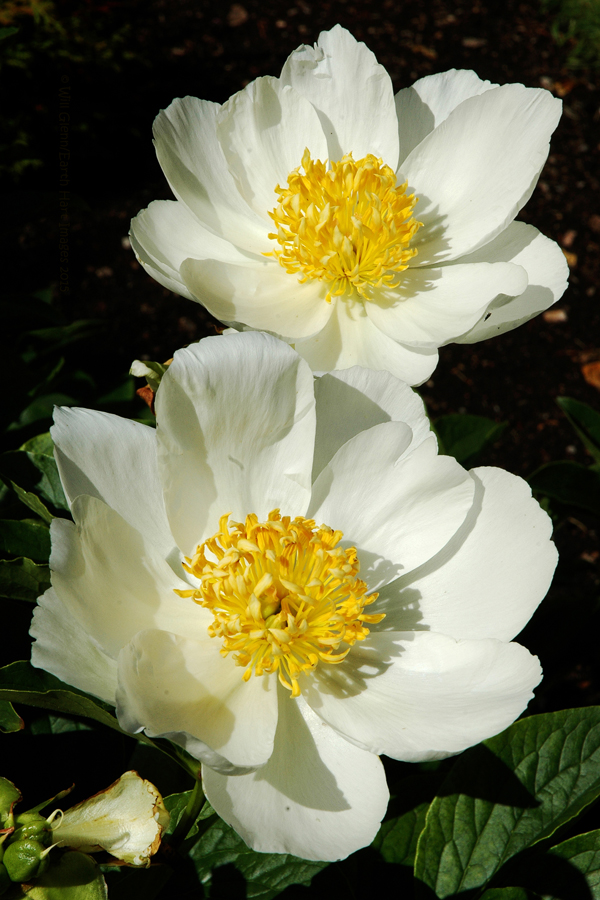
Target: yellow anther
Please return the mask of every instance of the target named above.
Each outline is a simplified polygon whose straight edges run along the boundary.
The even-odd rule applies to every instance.
[[[219,532],[199,546],[183,567],[200,581],[200,588],[175,592],[184,597],[191,597],[200,605],[213,611],[214,621],[208,628],[210,636],[222,638],[221,656],[232,653],[236,664],[245,668],[243,679],[277,672],[280,681],[296,698],[301,693],[299,676],[312,672],[319,663],[340,663],[354,643],[365,638],[370,631],[364,623],[375,624],[384,618],[383,614],[364,615],[364,608],[374,602],[378,594],[367,595],[367,585],[358,578],[359,565],[355,548],[345,549],[337,546],[343,535],[325,526],[317,527],[312,519],[283,517],[274,509],[263,523],[252,513],[244,523],[229,523],[229,516],[220,517]]]
[[[329,284],[328,301],[333,296],[356,293],[365,300],[373,299],[374,288],[396,286],[399,274],[418,251],[408,245],[421,224],[412,217],[417,198],[406,194],[407,184],[397,185],[393,170],[371,154],[355,162],[351,152],[329,166],[320,160],[313,161],[307,148],[302,157],[303,175],[298,167],[289,174],[287,188],[275,187],[279,199],[277,207],[269,213],[278,231],[268,236],[279,243],[280,248],[264,255],[274,256],[288,273],[298,275],[301,283],[313,278]]]

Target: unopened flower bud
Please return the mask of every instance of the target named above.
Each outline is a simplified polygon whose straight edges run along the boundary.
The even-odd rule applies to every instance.
[[[3,864],[11,881],[18,883],[27,882],[40,876],[45,871],[49,864],[48,855],[49,850],[39,841],[32,839],[14,841],[6,847],[3,859]]]

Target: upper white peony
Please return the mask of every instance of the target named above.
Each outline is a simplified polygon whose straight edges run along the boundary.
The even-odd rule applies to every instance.
[[[437,364],[439,346],[452,342],[476,342],[517,327],[554,303],[566,289],[567,265],[560,247],[531,226],[513,220],[532,193],[548,153],[550,136],[558,122],[562,104],[547,91],[517,84],[495,85],[466,70],[453,70],[421,79],[394,96],[390,77],[367,47],[339,26],[321,35],[316,47],[300,46],[286,61],[280,78],[262,76],[221,105],[189,97],[178,99],[157,117],[154,130],[157,156],[177,201],[155,201],[132,221],[131,242],[143,267],[164,286],[204,305],[215,317],[239,330],[254,329],[275,333],[293,345],[317,372],[357,366],[388,370],[411,385],[425,382]]]
[[[169,737],[202,761],[205,790],[214,808],[253,848],[314,859],[339,859],[373,840],[389,800],[380,753],[405,761],[436,759],[459,752],[508,726],[524,710],[542,673],[537,659],[513,640],[547,592],[556,560],[550,523],[523,480],[494,467],[465,471],[453,458],[440,456],[419,397],[390,374],[357,367],[314,379],[309,367],[290,346],[264,333],[211,337],[176,353],[156,395],[157,428],[86,409],[57,409],[53,430],[58,466],[76,524],[61,518],[52,521],[52,587],[41,597],[34,617],[32,662],[67,682],[116,706],[120,724],[129,731]]]

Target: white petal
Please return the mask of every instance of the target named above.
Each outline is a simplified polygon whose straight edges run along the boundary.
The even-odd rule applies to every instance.
[[[530,197],[548,153],[550,137],[560,118],[561,103],[546,90],[526,88],[517,84],[508,84],[488,91],[464,101],[410,153],[402,165],[400,179],[406,180],[419,198],[416,215],[423,226],[412,242],[420,252],[412,263],[419,266],[457,258],[478,248],[499,234],[513,219]]]
[[[260,262],[258,258],[239,251],[234,245],[209,231],[197,220],[184,204],[178,201],[153,201],[147,209],[141,211],[131,222],[130,238],[136,256],[149,274],[165,287],[192,300],[197,299],[187,288],[179,271],[182,263],[188,257],[203,259],[210,258],[229,263],[247,264],[252,260]],[[266,227],[262,235],[261,248],[268,242]]]
[[[437,455],[436,438],[430,437],[406,455],[411,439],[404,424],[390,422],[374,427],[354,437],[340,449],[316,480],[308,513],[311,518],[343,531],[345,542],[358,548],[362,576],[371,589],[417,567],[434,555],[452,538],[466,517],[473,500],[474,484],[468,473],[451,457]]]
[[[356,304],[350,309],[345,301],[337,301],[327,324],[315,337],[293,342],[296,350],[309,364],[314,372],[324,372],[360,366],[379,371],[388,371],[397,378],[411,385],[419,385],[428,379],[438,363],[437,349],[404,346],[398,343],[378,329],[369,319],[362,303]]]
[[[220,816],[237,831],[251,848],[260,852],[289,853],[302,858],[316,860],[338,860],[371,843],[385,813],[389,797],[382,764],[376,756],[358,749],[341,738],[312,712],[302,700],[292,701],[287,693],[280,700],[280,713],[273,754],[267,765],[252,775],[225,777],[203,765],[203,781],[208,799]]]
[[[156,547],[112,509],[96,498],[83,495],[74,500],[72,510],[77,526],[64,519],[55,519],[51,527],[52,549],[50,565],[53,586],[69,615],[73,616],[85,631],[112,657],[116,658],[121,648],[140,630],[158,627],[191,637],[204,632],[213,617],[188,599],[179,598],[173,589],[187,589],[190,585],[177,575],[157,552]]]
[[[522,266],[504,262],[490,263],[481,262],[466,265],[461,263],[436,267],[413,268],[405,271],[397,288],[378,292],[378,301],[365,303],[366,313],[377,328],[395,340],[413,346],[434,348],[448,342],[478,321],[491,303],[500,300],[504,302],[522,293],[527,288],[527,273]]]
[[[357,434],[385,421],[395,421],[407,423],[412,431],[412,448],[416,447],[432,434],[430,424],[425,411],[423,402],[416,392],[388,372],[376,371],[357,366],[325,375],[315,380],[316,420],[317,424],[312,478],[313,482],[341,446]]]
[[[163,631],[151,630],[138,633],[121,652],[119,659],[119,688],[117,694],[117,710],[120,723],[125,730],[136,732],[143,729],[151,737],[168,735],[193,750],[193,743],[181,740],[179,732],[205,744],[235,766],[252,767],[263,765],[271,756],[277,720],[277,695],[274,677],[251,677],[247,683],[243,681],[243,669],[237,666],[232,656],[224,658],[220,655],[221,641],[205,633],[192,640]]]
[[[170,553],[175,543],[169,529],[158,471],[156,434],[154,428],[104,412],[67,407],[54,409],[55,423],[51,430],[61,480],[69,503],[82,494],[98,498],[111,507],[150,542],[156,545],[158,553],[165,557]]]
[[[455,340],[459,343],[472,343],[499,335],[515,328],[534,317],[560,299],[566,289],[569,270],[563,251],[557,244],[540,233],[534,227],[521,222],[513,222],[494,240],[467,257],[462,258],[461,262],[478,262],[485,259],[491,262],[505,261],[515,263],[523,267],[528,274],[529,284],[523,293],[508,302],[492,304],[480,321],[465,334]]]
[[[399,134],[399,161],[400,165],[412,150],[432,131],[463,101],[498,86],[487,81],[483,81],[471,70],[460,70],[452,69],[443,73],[436,73],[417,80],[413,85],[398,92],[395,97]]]
[[[557,560],[556,548],[551,540],[552,524],[549,517],[532,497],[530,488],[524,480],[500,469],[483,467],[470,471],[476,487],[473,507],[462,527],[443,550],[419,569],[383,589],[377,602],[377,611],[388,613],[380,627],[399,631],[408,627],[407,607],[411,609],[412,626],[467,639],[494,638],[506,641],[515,637],[529,620],[549,588]]]
[[[225,323],[242,323],[255,329],[269,331],[293,340],[317,333],[324,327],[331,315],[331,305],[325,300],[329,286],[316,280],[301,284],[296,275],[288,274],[274,259],[241,265],[211,260],[186,259],[181,268],[181,276],[191,294],[206,306],[210,313]]]
[[[409,762],[443,758],[459,752],[505,729],[524,710],[541,678],[540,662],[521,645],[490,640],[460,641],[433,632],[397,633],[372,633],[365,641],[355,645],[343,664],[320,666],[302,689],[308,703],[326,721],[359,747]]]
[[[95,696],[110,704],[114,704],[117,685],[117,662],[107,655],[93,638],[63,604],[53,588],[49,588],[39,599],[34,612],[30,633],[35,640],[32,646],[31,662],[33,666],[44,669],[66,683]]]
[[[341,26],[336,25],[332,30],[321,33],[315,46],[302,45],[290,55],[283,68],[281,75],[282,82],[291,85],[311,102],[317,111],[328,142],[328,158],[336,161],[351,150],[356,161],[369,154],[382,158],[384,162],[395,170],[398,158],[398,142],[397,123],[391,79],[372,52]]]
[[[255,513],[261,521],[276,507],[286,515],[303,515],[309,499],[315,424],[313,377],[308,367],[288,345],[266,334],[248,333],[207,338],[177,353],[161,383],[157,398],[159,458],[169,520],[179,548],[188,556],[200,542],[218,531],[218,519],[230,511],[234,521],[243,521],[248,513]]]
[[[223,106],[218,116],[217,135],[239,191],[255,212],[265,221],[271,223],[268,213],[277,206],[278,198],[275,192],[277,186],[286,187],[288,175],[301,165],[304,150],[308,148],[313,159],[325,160],[327,156],[327,145],[317,114],[309,102],[299,93],[276,78],[268,76],[256,79],[243,90],[232,96]]]
[[[208,230],[251,252],[261,253],[266,223],[252,211],[238,190],[217,137],[217,121],[221,108],[218,104],[189,97],[174,100],[168,108],[159,113],[153,127],[157,157],[175,195]],[[211,257],[213,253],[201,253],[201,257]]]

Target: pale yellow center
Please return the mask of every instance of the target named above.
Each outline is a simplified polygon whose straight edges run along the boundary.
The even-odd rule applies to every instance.
[[[302,159],[302,165],[289,174],[286,188],[276,187],[279,203],[270,214],[278,230],[268,236],[281,247],[263,255],[276,257],[289,274],[298,274],[302,283],[310,279],[318,279],[330,285],[327,298],[355,292],[366,300],[373,299],[373,289],[396,286],[400,272],[407,268],[408,262],[418,251],[408,245],[421,224],[412,217],[417,198],[406,194],[407,184],[397,186],[394,170],[371,154],[355,162],[351,152],[328,167],[326,162],[313,161],[307,148]]]
[[[367,585],[358,578],[359,566],[355,549],[338,547],[343,534],[326,526],[316,527],[313,520],[297,517],[293,520],[273,510],[265,522],[259,522],[255,514],[248,515],[244,524],[229,521],[229,515],[221,517],[217,534],[197,547],[195,554],[184,563],[184,569],[201,581],[198,589],[175,592],[211,610],[215,620],[208,628],[210,636],[222,639],[221,655],[232,653],[236,664],[245,668],[243,679],[277,672],[280,682],[296,697],[300,695],[299,676],[314,670],[319,663],[340,663],[356,641],[362,640],[370,633],[365,623],[379,623],[385,616],[364,614],[364,608],[375,601],[377,594],[367,595]]]

